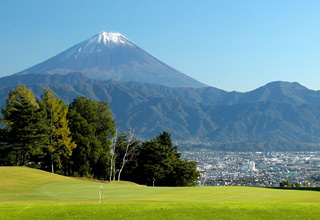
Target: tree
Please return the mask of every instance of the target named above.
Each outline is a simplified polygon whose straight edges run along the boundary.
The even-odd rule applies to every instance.
[[[0,127],[0,166],[10,166],[14,165],[13,162],[13,155],[11,152],[11,148],[7,143],[7,134],[6,129],[4,129]]]
[[[116,134],[115,135],[112,139],[112,143],[110,149],[110,172],[109,181],[115,180],[117,171],[118,173],[118,181],[120,181],[121,174],[123,170],[125,165],[132,160],[136,149],[139,144],[139,141],[133,141],[134,130],[131,127],[128,133],[129,134],[123,133],[118,136],[118,131],[119,129],[116,130]]]
[[[184,160],[178,159],[175,164],[174,171],[172,174],[173,176],[172,178],[168,178],[172,180],[172,181],[171,185],[178,186],[194,186],[196,185],[196,181],[199,179],[200,175],[200,174],[197,170],[197,163],[193,161],[189,161],[186,159]]]
[[[134,131],[131,127],[127,135],[123,135],[124,150],[121,162],[121,165],[118,174],[118,181],[120,181],[120,177],[124,167],[127,163],[128,161],[132,160],[133,155],[137,146],[140,143],[137,141],[133,141]]]
[[[165,177],[169,175],[169,173],[173,171],[173,168],[169,162],[170,158],[169,152],[159,143],[154,139],[142,143],[139,154],[138,161],[138,171],[136,172],[138,179],[138,183],[149,185],[152,185],[154,178],[157,182],[157,185],[169,185],[171,184],[166,184]]]
[[[109,166],[111,138],[115,135],[115,122],[111,115],[112,113],[107,103],[103,102],[96,102],[85,97],[78,97],[70,105],[68,115],[69,125],[73,140],[74,140],[77,145],[71,157],[72,166],[73,170],[81,175],[90,177],[91,175],[96,178],[105,179],[108,174]]]
[[[5,141],[6,141],[10,148],[11,155],[15,160],[14,164],[19,165],[26,165],[27,162],[31,162],[33,157],[42,154],[42,146],[47,142],[47,128],[44,122],[46,116],[45,112],[41,110],[35,100],[34,96],[31,91],[27,90],[25,85],[17,86],[17,89],[13,89],[8,92],[8,97],[6,101],[6,108],[2,108],[2,122],[5,127],[7,137]]]
[[[115,177],[115,167],[116,151],[117,144],[118,132],[118,128],[115,132],[115,136],[112,138],[112,142],[110,148],[110,169],[109,182],[113,181],[112,180],[112,177],[116,178]]]
[[[280,182],[280,187],[293,187],[293,186],[290,182],[289,180],[284,180]]]
[[[301,183],[298,181],[297,181],[294,183],[295,187],[301,187]]]
[[[68,106],[64,105],[63,101],[55,97],[53,91],[49,89],[46,89],[43,96],[41,96],[41,102],[39,102],[40,108],[44,110],[47,116],[46,120],[48,129],[49,142],[46,148],[50,156],[51,164],[51,170],[54,174],[54,161],[60,169],[62,166],[62,162],[63,158],[67,158],[72,155],[72,150],[77,146],[72,140],[70,131],[68,125],[68,121],[66,117],[68,110]]]
[[[200,175],[196,168],[196,163],[185,160],[180,159],[181,155],[177,151],[177,147],[172,145],[171,136],[168,132],[163,132],[155,138],[145,142],[142,144],[139,150],[138,162],[138,166],[136,172],[137,177],[137,181],[142,184],[153,185],[154,181],[156,181],[156,185],[161,186],[188,186],[195,185]]]

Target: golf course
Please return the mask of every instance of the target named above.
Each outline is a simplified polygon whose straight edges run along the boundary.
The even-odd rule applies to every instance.
[[[0,167],[0,219],[123,219],[252,219],[320,219],[320,192],[301,190],[288,190],[246,187],[148,187],[128,182],[104,182],[66,177],[26,167]]]

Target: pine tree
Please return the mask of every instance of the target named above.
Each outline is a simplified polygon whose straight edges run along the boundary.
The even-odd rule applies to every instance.
[[[110,162],[110,149],[111,143],[110,139],[115,135],[115,122],[112,118],[110,109],[107,103],[103,102],[96,102],[85,97],[79,97],[72,102],[69,107],[68,117],[71,133],[72,131],[72,136],[77,146],[72,156],[73,167],[73,171],[82,176],[95,177],[95,178],[106,179],[108,174]]]
[[[180,160],[181,154],[177,152],[177,147],[172,145],[171,136],[168,132],[162,132],[155,138],[150,140],[143,143],[139,149],[139,154],[137,160],[137,167],[135,171],[136,177],[136,181],[142,184],[162,186],[191,186],[195,185],[200,175],[200,174],[196,169],[196,162],[191,162],[187,160]]]
[[[5,141],[6,141],[10,148],[11,156],[14,157],[14,165],[26,165],[27,162],[32,162],[32,156],[42,155],[42,147],[45,143],[47,138],[47,128],[44,123],[45,117],[45,112],[41,110],[35,100],[34,96],[31,91],[27,90],[25,85],[16,87],[18,89],[13,89],[8,92],[8,97],[6,101],[6,108],[2,108],[2,122],[5,127],[7,137]]]
[[[51,170],[54,174],[54,163],[57,163],[58,168],[62,168],[62,162],[63,158],[67,158],[72,155],[72,150],[77,146],[72,140],[70,131],[68,125],[68,121],[66,117],[68,112],[68,106],[64,105],[63,101],[55,97],[53,91],[49,89],[46,89],[43,96],[41,98],[41,102],[39,102],[40,108],[44,110],[47,116],[46,120],[48,128],[49,128],[48,132],[49,138],[48,144],[46,147],[47,151],[50,155],[51,165]]]

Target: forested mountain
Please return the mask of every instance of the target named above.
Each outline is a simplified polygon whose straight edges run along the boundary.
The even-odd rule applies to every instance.
[[[136,82],[124,82],[92,80],[80,73],[73,73],[66,75],[54,75],[38,74],[6,77],[0,79],[0,95],[1,107],[4,107],[8,91],[19,83],[26,83],[37,97],[48,87],[52,88],[56,95],[67,103],[71,103],[75,97],[84,96],[94,100],[102,100],[108,102],[118,125],[125,130],[130,126],[135,127],[137,136],[141,138],[150,138],[165,130],[171,133],[174,140],[195,140],[199,143],[213,143],[218,144],[243,143],[247,142],[254,143],[278,142],[299,143],[315,143],[320,142],[320,92],[307,89],[298,83],[278,82],[273,82],[252,91],[244,93],[236,92],[227,92],[213,87],[199,88],[175,88],[152,84],[144,84]]]
[[[103,32],[73,46],[51,58],[29,68],[7,77],[0,78],[0,106],[4,107],[8,91],[21,83],[25,83],[38,99],[47,87],[52,89],[57,97],[62,99],[67,105],[77,97],[84,96],[96,101],[106,101],[110,105],[117,124],[122,129],[127,130],[131,125],[136,131],[136,135],[143,139],[148,139],[165,130],[171,133],[173,139],[190,146],[214,146],[220,149],[230,150],[261,149],[268,145],[269,149],[290,147],[292,149],[307,149],[303,146],[316,146],[320,141],[320,91],[313,91],[297,83],[293,83],[277,81],[268,84],[249,92],[229,92],[213,87],[209,87],[165,64],[137,46],[120,33],[109,33]]]
[[[112,80],[105,80],[91,79],[82,73],[78,72],[75,72],[64,75],[58,74],[39,74],[13,75],[1,78],[0,79],[0,88],[19,85],[20,82],[29,85],[37,84],[54,85],[61,84],[72,85],[93,84],[91,85],[99,84],[110,85],[110,84],[137,92],[145,97],[178,97],[193,102],[214,105],[230,105],[244,103],[249,103],[271,101],[282,103],[287,103],[295,105],[307,104],[316,105],[320,105],[320,91],[310,90],[296,82],[292,83],[279,81],[269,83],[252,91],[243,93],[234,91],[233,92],[229,92],[213,87],[194,88],[182,87],[168,87],[156,84],[133,82],[120,82]]]

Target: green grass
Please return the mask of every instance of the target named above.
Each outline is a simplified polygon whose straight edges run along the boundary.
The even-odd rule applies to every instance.
[[[113,183],[104,183],[65,177],[38,170],[22,167],[0,167],[0,219],[274,219],[320,219],[320,192],[310,191],[300,191],[245,187],[146,187],[127,182]],[[99,204],[99,189],[102,184],[104,189],[104,202]]]

